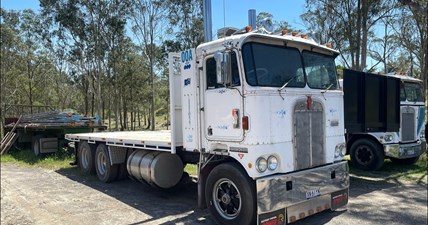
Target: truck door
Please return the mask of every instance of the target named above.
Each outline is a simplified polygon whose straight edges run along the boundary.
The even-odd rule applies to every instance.
[[[216,62],[213,55],[206,57],[204,61],[204,72],[202,76],[205,79],[201,79],[201,86],[206,88],[200,92],[204,93],[204,107],[203,111],[204,125],[204,133],[207,140],[218,141],[240,141],[243,137],[243,133],[241,121],[243,114],[243,100],[241,96],[241,84],[236,54],[234,51],[231,55],[232,71],[232,83],[226,87],[222,84],[217,84],[216,79]]]

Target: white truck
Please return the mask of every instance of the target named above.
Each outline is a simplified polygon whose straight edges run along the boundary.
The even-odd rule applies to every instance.
[[[228,36],[202,44],[195,49],[169,54],[171,131],[114,132],[79,134],[67,134],[66,138],[75,144],[77,162],[83,171],[96,173],[102,182],[111,182],[124,175],[163,189],[172,188],[181,180],[185,164],[196,164],[198,169],[198,206],[207,207],[218,224],[281,224],[290,223],[325,210],[334,210],[347,204],[349,193],[349,181],[348,164],[344,158],[346,151],[344,132],[343,93],[339,88],[334,60],[338,52],[325,45],[320,45],[305,35],[289,34],[285,31],[282,35],[263,34],[246,27]]]
[[[365,170],[377,170],[383,165],[385,157],[391,159],[391,161],[401,164],[413,164],[419,159],[420,155],[426,151],[425,126],[425,103],[422,88],[422,81],[405,75],[392,73],[383,75],[366,73],[355,71],[345,70],[343,83],[345,107],[345,123],[347,143],[347,151],[350,155],[352,164],[358,168]]]

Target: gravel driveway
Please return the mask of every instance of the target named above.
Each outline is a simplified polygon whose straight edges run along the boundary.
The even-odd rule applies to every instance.
[[[1,164],[1,224],[134,224],[214,224],[207,210],[197,209],[197,187],[195,183],[184,185],[168,192],[157,190],[131,180],[124,180],[109,184],[100,183],[94,176],[81,176],[76,168],[66,169],[55,171],[37,168],[21,167],[9,164]],[[381,225],[388,224],[427,224],[427,184],[403,183],[391,181],[375,180],[365,177],[356,177],[351,177],[350,200],[346,209],[342,209],[335,212],[325,212],[294,223],[295,225],[310,224],[343,224],[354,225],[377,224]]]

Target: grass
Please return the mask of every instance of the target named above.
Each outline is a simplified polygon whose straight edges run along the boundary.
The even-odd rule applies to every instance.
[[[39,157],[34,156],[33,152],[28,149],[19,150],[15,149],[11,149],[9,153],[5,155],[1,156],[0,161],[2,163],[8,163],[20,166],[39,167],[43,168],[56,170],[58,169],[71,168],[70,163],[74,161],[74,156],[62,150],[55,153],[45,154],[38,156]]]
[[[428,184],[428,168],[427,153],[425,152],[414,165],[403,165],[394,163],[388,159],[384,161],[384,165],[377,171],[366,171],[360,170],[350,166],[350,174],[356,176],[360,176],[367,177],[375,179],[383,179],[387,181],[396,182],[400,183],[404,181],[415,181],[421,184]]]
[[[184,167],[184,171],[188,173],[189,175],[193,176],[197,176],[197,165],[193,164],[187,164],[185,168]]]

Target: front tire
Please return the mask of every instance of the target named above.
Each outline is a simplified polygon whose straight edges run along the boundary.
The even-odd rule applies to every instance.
[[[376,170],[380,169],[384,162],[384,158],[385,158],[383,150],[379,144],[369,139],[360,139],[353,143],[351,147],[350,154],[352,165],[359,169],[366,170]]]
[[[94,158],[95,156],[95,146],[85,141],[84,141],[79,144],[78,153],[78,164],[82,172],[88,174],[95,174]]]
[[[118,171],[119,170],[118,165],[111,165],[110,159],[108,154],[107,147],[103,144],[99,144],[96,150],[95,157],[95,165],[97,176],[99,180],[105,183],[108,183],[116,180],[117,179]]]
[[[255,185],[254,181],[250,179],[242,168],[235,163],[224,163],[215,167],[208,176],[205,191],[205,196],[209,211],[218,224],[228,225],[243,224],[255,224],[257,216],[256,211],[256,198]]]

